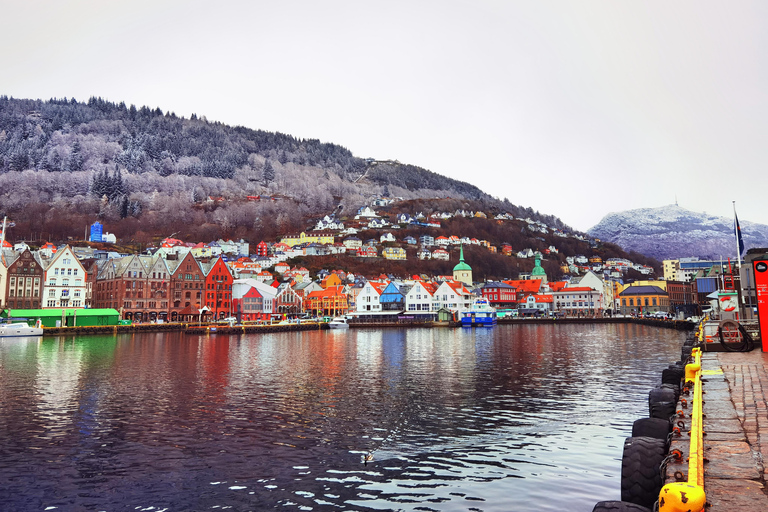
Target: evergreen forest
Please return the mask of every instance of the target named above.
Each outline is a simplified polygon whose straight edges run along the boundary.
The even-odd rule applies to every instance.
[[[116,103],[93,97],[84,103],[72,99],[28,100],[0,96],[0,213],[16,223],[10,235],[16,240],[41,241],[83,240],[87,226],[98,220],[120,239],[142,244],[175,233],[177,237],[204,242],[220,238],[271,239],[286,233],[308,229],[317,218],[332,212],[348,215],[377,197],[400,197],[406,200],[445,198],[482,205],[484,209],[540,220],[550,226],[567,229],[559,219],[492,197],[472,185],[412,165],[357,157],[340,145],[238,126],[233,127],[192,114],[188,119],[154,108]]]

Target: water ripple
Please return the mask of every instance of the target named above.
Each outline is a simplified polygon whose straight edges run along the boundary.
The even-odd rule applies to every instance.
[[[636,325],[578,326],[527,326],[499,326],[491,330],[351,330],[345,333],[316,332],[234,336],[186,336],[179,334],[82,337],[0,345],[0,410],[15,412],[0,415],[0,501],[14,510],[256,510],[278,507],[289,510],[510,510],[522,507],[540,510],[590,510],[597,500],[618,499],[621,450],[633,420],[644,415],[648,389],[659,381],[660,371],[679,354],[682,334]],[[373,453],[373,461],[363,463],[366,453]]]

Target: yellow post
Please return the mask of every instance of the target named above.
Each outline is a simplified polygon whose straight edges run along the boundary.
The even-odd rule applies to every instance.
[[[686,382],[693,382],[693,392],[691,420],[688,478],[687,482],[678,482],[665,485],[659,495],[659,512],[702,512],[706,504],[706,495],[704,489],[703,441],[703,427],[702,423],[703,407],[703,400],[701,377],[701,348],[694,348],[692,352],[695,362],[687,365],[685,371]]]

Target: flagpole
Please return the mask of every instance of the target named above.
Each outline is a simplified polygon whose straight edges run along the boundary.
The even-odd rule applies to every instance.
[[[737,268],[740,268],[741,262],[740,257],[740,253],[741,249],[739,241],[740,235],[740,229],[738,223],[735,207],[735,200],[733,201],[734,221],[734,230],[736,247],[737,261]]]

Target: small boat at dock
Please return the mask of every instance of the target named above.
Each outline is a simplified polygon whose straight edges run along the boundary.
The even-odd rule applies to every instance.
[[[21,337],[42,336],[43,330],[39,320],[34,327],[29,326],[27,322],[16,322],[0,324],[0,337]]]
[[[344,329],[349,328],[349,324],[346,317],[336,317],[329,321],[328,324],[330,329]]]
[[[461,313],[461,325],[464,327],[490,327],[496,325],[497,321],[497,314],[496,309],[492,307],[486,299],[478,298],[473,303],[470,309]]]

